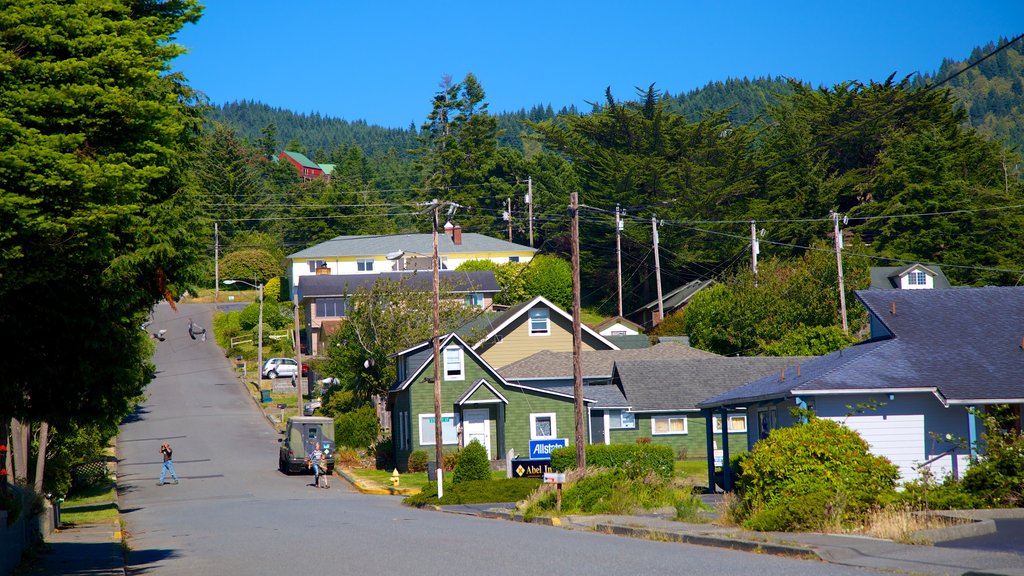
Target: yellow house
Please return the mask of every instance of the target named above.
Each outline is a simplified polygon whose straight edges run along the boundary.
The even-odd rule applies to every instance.
[[[482,329],[483,335],[467,335],[475,344],[472,349],[496,370],[541,351],[572,352],[572,316],[540,295],[530,301],[517,305],[489,319],[488,324]],[[617,350],[620,348],[587,326],[581,324],[583,350]]]
[[[292,294],[298,287],[302,276],[324,275],[375,274],[408,270],[428,270],[432,268],[433,234],[409,234],[356,236],[340,236],[286,256],[286,266]],[[475,233],[463,233],[460,227],[447,222],[443,234],[438,235],[438,250],[442,270],[453,270],[464,262],[471,260],[489,260],[499,264],[510,262],[529,262],[536,253],[536,249]]]

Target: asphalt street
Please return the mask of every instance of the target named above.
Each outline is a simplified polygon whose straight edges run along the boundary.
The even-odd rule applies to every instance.
[[[154,357],[158,372],[139,411],[122,425],[119,443],[120,507],[129,539],[129,573],[166,575],[401,574],[481,573],[490,574],[749,574],[789,576],[795,573],[839,575],[868,574],[874,572],[819,562],[622,537],[414,509],[401,505],[400,497],[359,494],[336,476],[327,490],[311,487],[309,476],[285,476],[277,470],[278,437],[244,389],[212,337],[203,342],[188,337],[189,317],[212,332],[211,305],[179,305],[177,313],[164,303],[157,307],[150,331],[168,330]],[[164,441],[171,443],[180,484],[156,486],[161,466],[159,446]]]

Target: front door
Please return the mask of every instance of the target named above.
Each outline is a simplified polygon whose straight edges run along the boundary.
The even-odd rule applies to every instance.
[[[590,415],[590,444],[606,444],[605,425],[605,410],[591,410]]]
[[[483,445],[487,451],[488,459],[491,459],[491,452],[489,432],[489,410],[485,409],[476,409],[472,410],[463,410],[464,445],[467,445],[475,439]]]

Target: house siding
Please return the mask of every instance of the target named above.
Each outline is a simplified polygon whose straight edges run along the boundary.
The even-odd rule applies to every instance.
[[[705,418],[698,412],[679,412],[675,413],[635,413],[636,428],[632,429],[611,428],[609,432],[610,444],[635,443],[638,438],[648,438],[652,444],[671,446],[677,459],[694,458],[707,458],[707,451]],[[654,417],[680,417],[687,417],[687,434],[654,435],[652,421]],[[746,436],[746,432],[729,433],[730,441],[730,454],[741,452]],[[722,436],[719,432],[715,437],[718,447],[722,448]]]
[[[551,309],[549,313],[549,335],[530,335],[528,311],[502,330],[498,337],[490,339],[476,351],[496,370],[541,351],[572,352],[572,323]],[[604,350],[610,348],[585,332],[582,337],[582,350]],[[534,309],[547,307],[539,304]]]

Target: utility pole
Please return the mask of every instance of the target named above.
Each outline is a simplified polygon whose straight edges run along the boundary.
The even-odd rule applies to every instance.
[[[751,229],[751,251],[752,255],[751,266],[752,274],[756,277],[758,271],[757,268],[757,259],[759,252],[759,245],[756,232],[756,222],[752,219],[750,223]]]
[[[302,379],[303,381],[302,366],[299,312],[299,302],[297,289],[293,291],[293,306],[295,359],[297,366],[296,382],[297,386],[299,416],[305,415],[302,390]],[[307,385],[307,389],[312,397],[312,387]]]
[[[432,308],[433,340],[433,385],[435,428],[435,453],[437,488],[438,498],[443,498],[443,453],[441,401],[440,362],[441,362],[440,343],[439,292],[438,221],[439,203],[435,200],[431,208],[433,249],[432,260]]]
[[[621,212],[618,203],[616,209],[616,249],[617,271],[618,317],[623,318],[622,289],[621,249],[621,233],[623,226],[621,218]]]
[[[577,192],[572,192],[570,208],[571,231],[573,312],[572,320],[573,332],[573,373],[574,381],[573,385],[575,420],[576,468],[585,472],[586,468],[586,452],[584,428],[584,411],[581,356],[582,351],[581,324],[579,236],[579,219],[578,196]]]
[[[513,238],[512,235],[512,214],[511,199],[510,196],[507,200],[507,210],[506,215],[508,223],[508,240],[511,244]]]
[[[527,182],[528,186],[527,200],[528,206],[528,218],[529,222],[528,226],[529,232],[529,247],[534,247],[533,223],[532,208],[533,204],[532,191],[532,177],[528,176]]]
[[[652,224],[653,251],[654,255],[655,267],[656,284],[658,308],[658,320],[654,324],[660,323],[664,318],[663,300],[660,268],[659,243],[657,217],[653,215],[651,220]]]
[[[839,214],[833,210],[831,213],[834,225],[834,241],[837,263],[838,287],[843,332],[849,334],[846,309],[844,280],[842,264],[841,251],[843,243],[839,225]]]
[[[219,283],[220,285],[219,276],[219,232],[218,223],[214,221],[215,243],[215,302],[219,302]]]

